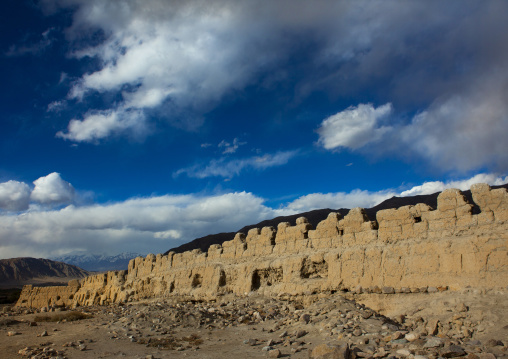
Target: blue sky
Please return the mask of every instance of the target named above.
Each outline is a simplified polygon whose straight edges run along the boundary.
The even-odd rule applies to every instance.
[[[450,187],[466,189],[474,182],[506,183],[508,166],[508,4],[504,1],[218,1],[8,0],[1,2],[0,72],[0,257],[53,256],[79,251],[114,254],[122,251],[161,252],[202,235],[237,229],[268,218],[320,208],[370,207],[392,196],[432,193]]]

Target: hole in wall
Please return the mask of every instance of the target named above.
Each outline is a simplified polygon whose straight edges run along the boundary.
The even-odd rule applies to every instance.
[[[219,283],[218,283],[220,287],[224,287],[227,283],[226,276],[225,272],[222,270],[221,270],[219,278]]]
[[[199,274],[195,274],[192,281],[192,287],[195,288],[201,287],[202,283],[202,276]]]

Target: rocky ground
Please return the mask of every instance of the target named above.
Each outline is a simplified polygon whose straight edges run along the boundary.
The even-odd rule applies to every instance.
[[[280,297],[276,299],[253,295],[242,298],[225,296],[211,302],[187,301],[175,298],[144,301],[112,306],[78,308],[73,310],[62,308],[44,308],[33,310],[3,308],[0,319],[0,358],[224,358],[342,358],[396,358],[423,359],[463,357],[469,359],[485,359],[508,358],[508,299],[504,291],[483,292],[470,290],[461,292],[425,293],[407,295],[361,294],[342,293],[294,298]],[[372,310],[359,302],[369,303],[380,311]]]

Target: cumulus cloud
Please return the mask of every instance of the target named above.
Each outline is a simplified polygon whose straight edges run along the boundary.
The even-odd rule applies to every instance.
[[[318,144],[331,151],[343,147],[379,156],[397,156],[411,161],[418,160],[426,166],[446,172],[467,173],[485,168],[491,168],[497,171],[508,171],[508,144],[503,135],[508,132],[508,72],[479,80],[474,88],[467,88],[452,96],[434,101],[429,107],[412,117],[408,123],[396,122],[386,126],[379,125],[379,120],[395,112],[390,103],[374,109],[372,105],[360,104],[340,112],[324,120],[317,131],[319,135]]]
[[[110,136],[113,134],[121,134],[128,131],[137,136],[143,136],[147,131],[145,124],[145,117],[142,111],[126,111],[121,109],[119,110],[93,111],[86,114],[83,120],[74,119],[69,122],[67,132],[59,131],[55,136],[68,140],[80,142],[93,142]]]
[[[435,102],[425,111],[415,116],[412,122],[408,126],[397,128],[396,134],[403,140],[401,144],[434,166],[441,169],[451,169],[461,172],[465,172],[485,167],[492,167],[505,172],[508,168],[508,144],[503,135],[508,132],[508,73],[496,78],[483,79],[473,90],[469,90],[445,100]]]
[[[8,211],[22,211],[28,209],[30,197],[31,190],[29,186],[25,183],[12,180],[8,181],[0,184],[0,209]]]
[[[35,186],[30,196],[31,200],[47,205],[56,205],[73,202],[75,191],[72,185],[62,179],[59,173],[54,172],[44,177],[41,177],[33,182]]]
[[[175,171],[174,176],[185,174],[190,177],[198,178],[217,177],[231,178],[240,174],[242,171],[250,169],[257,170],[264,170],[268,168],[284,165],[290,160],[298,154],[298,151],[283,151],[273,154],[267,154],[260,156],[256,156],[238,159],[230,159],[226,157],[211,160],[207,165],[197,165]]]
[[[208,196],[188,195],[173,195],[145,198],[135,198],[117,203],[78,207],[72,205],[59,210],[33,211],[14,216],[0,216],[0,252],[2,257],[26,255],[48,256],[83,249],[91,253],[102,252],[117,253],[120,247],[143,253],[152,252],[162,252],[192,239],[212,233],[236,230],[249,223],[256,222],[290,212],[264,206],[262,199],[250,193],[241,192]]]
[[[200,117],[227,95],[250,86],[274,82],[272,75],[283,81],[293,79],[296,97],[305,97],[318,89],[333,96],[354,96],[368,92],[380,103],[392,103],[396,106],[425,108],[439,99],[447,99],[467,88],[473,89],[477,79],[494,78],[507,71],[508,55],[505,44],[508,39],[507,4],[496,0],[478,7],[475,1],[441,1],[411,2],[387,1],[374,5],[368,1],[343,2],[326,0],[313,2],[285,0],[259,3],[246,1],[218,0],[171,1],[155,0],[148,5],[142,0],[124,2],[95,0],[43,0],[42,4],[48,13],[63,8],[73,10],[73,23],[66,31],[75,57],[95,59],[99,69],[82,75],[69,93],[70,98],[81,99],[91,94],[112,92],[118,96],[107,111],[138,110],[146,114],[147,110],[171,105],[171,111],[160,111],[173,121],[180,111],[193,114],[189,118]],[[344,133],[336,138],[325,136],[322,141],[326,148],[340,146],[356,148],[365,144],[369,135],[379,136],[381,130],[370,119],[352,127],[338,120],[328,122],[334,133]],[[88,43],[86,38],[100,32],[102,41],[76,48]],[[68,134],[67,138],[74,141],[87,141],[89,137]],[[110,123],[110,116],[98,116],[96,122]],[[126,126],[124,132],[135,132],[135,126]],[[297,6],[300,11],[291,13],[286,9]],[[115,131],[103,131],[101,137],[112,135]],[[302,59],[302,49],[313,49],[306,52]],[[145,121],[140,115],[135,121]]]
[[[371,104],[361,104],[356,107],[350,107],[324,120],[317,131],[319,135],[318,143],[327,149],[332,149],[344,147],[354,150],[362,147],[369,143],[379,140],[389,128],[379,125],[379,120],[389,115],[392,111],[392,105],[389,103],[376,108]]]

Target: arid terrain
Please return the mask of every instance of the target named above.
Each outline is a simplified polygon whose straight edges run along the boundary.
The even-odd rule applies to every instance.
[[[153,299],[120,305],[67,308],[13,309],[4,306],[0,322],[1,358],[252,358],[275,357],[298,358],[410,358],[421,359],[463,357],[470,359],[508,358],[508,290],[494,290],[480,291],[468,289],[459,292],[448,291],[433,293],[381,294],[355,294],[343,292],[310,296],[268,298],[252,293],[246,297],[224,296],[214,301],[187,301],[182,298]]]

